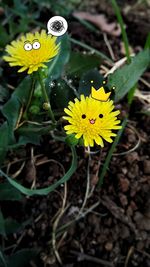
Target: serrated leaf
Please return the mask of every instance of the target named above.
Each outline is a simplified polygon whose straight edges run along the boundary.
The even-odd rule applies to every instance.
[[[104,78],[103,77],[97,70],[91,70],[89,71],[82,75],[82,76],[79,83],[79,87],[78,91],[79,95],[84,94],[85,96],[89,96],[91,92],[91,89],[92,85],[95,89],[99,89],[102,85],[102,82]],[[90,82],[93,81],[92,83]]]
[[[117,101],[123,98],[138,81],[141,76],[150,64],[150,50],[148,49],[146,49],[137,54],[133,59],[132,57],[131,63],[127,65],[127,64],[120,69],[116,70],[114,73],[109,76],[109,80],[108,85],[109,85],[111,89],[113,85],[114,86],[116,87],[115,92],[115,101]]]
[[[72,52],[70,56],[70,59],[66,67],[66,73],[70,75],[76,75],[80,77],[82,75],[89,70],[90,70],[99,66],[100,66],[101,60],[101,58],[95,55],[86,54],[84,55],[83,53],[79,52]]]
[[[23,197],[20,192],[21,191],[19,191],[7,182],[3,183],[1,183],[0,186],[0,200],[3,201],[20,201],[24,198]]]

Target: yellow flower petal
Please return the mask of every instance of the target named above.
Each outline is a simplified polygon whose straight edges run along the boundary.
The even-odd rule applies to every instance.
[[[92,96],[86,97],[82,94],[79,99],[75,98],[74,102],[70,101],[67,108],[63,109],[68,116],[62,117],[70,123],[64,127],[67,134],[73,133],[78,140],[82,135],[85,146],[93,146],[94,142],[102,147],[104,146],[103,139],[109,142],[113,142],[112,137],[117,135],[111,131],[116,130],[121,128],[120,124],[120,120],[117,119],[117,115],[121,112],[119,111],[112,111],[114,108],[113,101],[108,100],[107,102],[98,101],[90,97]]]
[[[28,74],[30,74],[38,70],[38,68],[42,67],[46,68],[47,66],[43,63],[45,63],[51,60],[59,53],[59,44],[56,44],[56,37],[53,38],[51,35],[47,35],[46,31],[42,29],[41,33],[37,32],[33,34],[31,33],[26,33],[28,34],[22,36],[16,41],[12,41],[11,44],[6,46],[6,51],[8,54],[2,58],[8,62],[10,66],[18,66],[23,67],[18,71],[21,72],[27,70],[28,70]],[[34,46],[35,41],[38,42],[40,47],[36,49]],[[29,46],[27,46],[27,51],[24,45],[29,44]]]

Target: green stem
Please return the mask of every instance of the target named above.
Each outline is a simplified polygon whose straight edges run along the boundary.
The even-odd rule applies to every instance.
[[[36,76],[32,75],[32,79],[31,90],[28,101],[26,107],[26,108],[23,115],[24,118],[27,118],[27,114],[29,107],[30,106],[34,91],[35,87],[35,80],[36,82],[35,77]]]
[[[114,9],[119,23],[121,28],[122,36],[125,48],[127,60],[128,64],[129,62],[130,64],[131,60],[129,49],[129,45],[128,38],[126,32],[125,27],[121,13],[118,5],[116,1],[117,0],[111,0],[112,4]]]
[[[53,123],[57,123],[56,122],[53,112],[51,108],[51,104],[50,103],[49,98],[46,91],[44,82],[43,82],[41,70],[38,70],[38,74],[39,82],[41,86],[42,91],[44,100],[47,104],[48,106],[48,110],[47,110],[51,119]]]

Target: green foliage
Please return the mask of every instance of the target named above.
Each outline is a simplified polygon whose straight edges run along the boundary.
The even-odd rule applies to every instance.
[[[7,151],[9,140],[9,128],[7,123],[5,122],[0,128],[0,165],[1,165],[5,158]]]
[[[147,38],[146,37],[146,42],[144,48],[144,49],[148,49],[149,48],[150,50],[150,33],[149,31]]]
[[[77,169],[77,162],[76,145],[84,146],[83,142],[83,138],[76,139],[74,134],[66,136],[62,130],[63,124],[61,117],[63,113],[63,109],[67,106],[69,101],[83,94],[87,97],[91,92],[91,85],[98,89],[102,84],[103,78],[98,69],[101,63],[105,60],[113,65],[113,61],[102,52],[98,50],[80,40],[77,40],[66,34],[56,39],[60,46],[60,51],[56,57],[47,63],[48,69],[40,69],[40,75],[35,74],[27,76],[25,72],[21,74],[16,72],[10,68],[7,64],[2,62],[0,69],[0,76],[2,80],[0,87],[0,108],[2,115],[0,129],[0,164],[2,168],[0,171],[1,180],[0,187],[0,198],[2,209],[0,212],[0,231],[1,239],[7,242],[9,237],[16,233],[20,234],[23,229],[33,221],[31,219],[21,222],[5,214],[3,207],[9,201],[15,206],[15,200],[20,205],[24,206],[25,201],[36,195],[40,196],[47,195],[52,192],[63,183],[67,182]],[[48,135],[57,142],[64,142],[65,146],[69,146],[71,150],[72,160],[69,168],[63,176],[51,185],[44,188],[41,183],[41,188],[33,189],[27,188],[23,176],[21,179],[22,183],[8,175],[7,169],[3,163],[6,157],[8,151],[10,151],[9,163],[14,154],[20,152],[19,148],[28,151],[24,146],[29,143],[38,151],[37,145],[40,145],[41,137],[44,136],[48,139]],[[47,22],[50,17],[43,17],[45,11],[52,16],[57,14],[67,17],[82,0],[55,0],[33,1],[7,0],[2,2],[2,7],[4,11],[0,28],[1,37],[0,42],[1,47],[0,52],[3,56],[5,45],[19,36],[23,33],[34,31],[37,27],[46,29]],[[115,99],[117,101],[121,99],[128,93],[128,103],[132,102],[137,82],[150,63],[150,35],[148,35],[144,50],[131,59],[131,63],[124,66],[113,73],[109,78],[109,87],[116,86]],[[36,257],[38,252],[33,249],[27,249],[19,250],[18,243],[12,251],[11,256],[5,255],[5,249],[8,251],[5,247],[0,252],[0,267],[24,267],[29,266],[29,262]],[[100,171],[99,186],[103,183],[104,177],[108,169],[111,158],[126,125],[127,119],[122,122],[122,128],[119,132],[107,155],[103,166]],[[112,0],[118,19],[122,29],[123,40],[125,45],[128,62],[130,61],[129,48],[127,36],[124,27],[123,21],[115,0]],[[52,120],[43,104],[49,105],[49,100],[57,115],[58,116]],[[82,20],[78,21],[83,24],[89,29],[95,31],[93,26]],[[76,52],[71,51],[71,44],[77,46]],[[44,98],[42,83],[45,90],[47,98]],[[9,90],[11,85],[16,87],[14,91]],[[90,52],[85,53],[81,52],[83,49]],[[15,85],[21,80],[20,85]],[[56,86],[50,86],[51,82]],[[39,75],[42,82],[40,83]]]
[[[103,180],[108,169],[110,161],[113,155],[115,149],[117,145],[118,144],[124,130],[127,123],[127,118],[125,118],[122,123],[122,128],[119,130],[117,135],[108,153],[103,166],[100,172],[98,185],[101,186],[103,184]]]
[[[78,91],[79,95],[82,94],[86,95],[84,96],[89,96],[91,92],[91,87],[92,85],[95,89],[99,89],[102,85],[102,82],[104,78],[103,77],[97,70],[91,70],[87,72],[82,75],[80,80],[79,83],[79,87]]]
[[[1,35],[0,42],[0,47],[5,47],[6,44],[10,41],[10,37],[5,28],[1,25],[0,26],[0,35],[1,33],[0,37]]]
[[[65,140],[68,145],[73,146],[77,145],[78,143],[78,139],[75,138],[75,134],[71,134],[67,136]]]
[[[2,253],[4,252],[0,251],[0,267],[7,267],[7,263],[6,256]]]
[[[0,175],[1,175],[7,179],[9,183],[17,189],[22,193],[29,196],[38,195],[46,195],[53,191],[61,184],[67,181],[68,181],[75,171],[77,167],[77,158],[76,151],[74,147],[71,147],[72,155],[72,161],[71,165],[69,169],[64,176],[52,185],[46,188],[40,189],[29,189],[23,186],[14,180],[12,179],[6,174],[1,170],[0,171]]]
[[[30,77],[26,77],[19,85],[11,96],[11,97],[3,107],[2,110],[3,115],[6,117],[8,124],[8,130],[9,140],[9,144],[14,143],[15,141],[14,131],[18,120],[20,111],[22,107],[24,107],[27,103],[31,89],[31,79]],[[12,115],[13,113],[13,117]]]
[[[63,36],[58,38],[58,43],[60,43],[60,50],[57,56],[54,58],[52,62],[51,61],[47,63],[48,67],[47,78],[45,80],[45,84],[46,88],[50,87],[49,85],[51,81],[52,81],[59,78],[63,72],[64,66],[68,63],[70,55],[70,45],[69,38],[67,34],[63,35]]]
[[[8,265],[6,266],[11,267],[26,267],[29,263],[32,260],[36,257],[39,251],[34,249],[23,249],[19,251],[18,251],[14,254],[9,257]]]
[[[84,54],[80,52],[71,52],[70,59],[66,67],[66,73],[69,73],[67,74],[72,75],[80,77],[86,72],[92,69],[100,66],[101,61],[101,57],[96,55],[86,54]]]
[[[50,97],[51,101],[53,107],[54,105],[54,107],[59,109],[63,108],[67,106],[69,101],[74,99],[74,94],[72,90],[68,84],[63,80],[61,79],[57,79],[57,82],[55,82],[55,86],[53,88],[51,92],[51,99]]]
[[[6,236],[5,227],[5,221],[2,213],[0,209],[0,235],[4,236],[5,237]]]
[[[127,64],[120,69],[116,70],[113,74],[110,75],[109,80],[109,84],[110,88],[115,85],[116,89],[115,90],[115,101],[118,101],[124,97],[137,82],[141,76],[148,67],[150,63],[150,50],[148,49],[142,51],[134,57],[132,59],[130,64]]]
[[[35,258],[39,252],[39,250],[31,249],[22,249],[13,254],[9,257],[5,255],[0,251],[0,267],[25,267],[29,265],[29,262]]]
[[[31,220],[26,221],[22,223],[20,223],[10,217],[6,218],[4,218],[2,213],[0,210],[0,235],[4,236],[5,237],[11,234],[16,233],[24,229],[25,227],[26,226],[30,224],[31,222]]]
[[[0,200],[3,201],[21,201],[23,197],[22,196],[20,192],[9,183],[7,182],[3,183],[1,183],[0,186]]]

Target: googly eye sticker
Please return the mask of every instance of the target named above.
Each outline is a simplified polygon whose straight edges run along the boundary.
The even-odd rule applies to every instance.
[[[48,34],[50,34],[57,37],[60,36],[61,36],[66,33],[66,32],[68,28],[68,24],[66,20],[64,20],[66,19],[60,16],[55,16],[53,17],[49,20],[47,24]]]
[[[32,49],[32,44],[28,42],[27,41],[24,45],[24,49],[27,51],[33,50]]]

